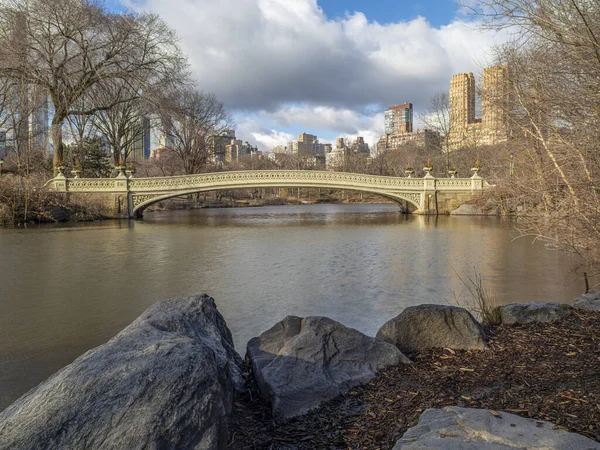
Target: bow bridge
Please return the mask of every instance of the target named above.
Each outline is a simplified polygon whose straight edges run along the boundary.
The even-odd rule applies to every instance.
[[[480,195],[490,185],[479,176],[476,170],[472,178],[435,178],[429,172],[422,178],[381,176],[364,174],[322,171],[292,170],[259,170],[255,171],[222,172],[166,177],[136,178],[126,175],[122,170],[116,178],[68,178],[61,172],[46,185],[57,192],[68,193],[90,193],[113,194],[121,196],[127,205],[127,214],[129,218],[142,217],[143,210],[150,205],[159,201],[173,197],[208,191],[253,188],[288,188],[292,187],[323,188],[359,191],[380,195],[406,206],[412,205],[414,212],[422,214],[432,214],[445,213],[472,198]]]

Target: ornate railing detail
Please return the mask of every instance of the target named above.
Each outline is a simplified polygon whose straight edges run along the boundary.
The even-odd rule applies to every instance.
[[[130,188],[139,191],[151,189],[171,189],[189,185],[210,184],[220,185],[241,182],[264,182],[268,184],[307,182],[317,183],[322,182],[329,184],[334,183],[349,184],[366,187],[387,187],[423,189],[424,183],[422,178],[403,178],[335,172],[307,171],[249,171],[247,172],[227,172],[182,176],[147,178],[136,178],[130,181]]]
[[[411,202],[416,205],[419,205],[419,209],[421,209],[421,205],[423,193],[408,192],[404,192],[402,193],[397,193],[398,197],[403,198]]]
[[[102,192],[119,190],[121,188],[126,187],[126,180],[118,179],[103,179],[69,178],[67,181],[67,190],[73,192]]]
[[[134,210],[139,207],[139,206],[156,198],[157,196],[158,195],[146,194],[144,195],[132,195],[133,203]]]
[[[46,185],[58,192],[117,193],[127,195],[130,218],[136,212],[159,200],[180,195],[211,190],[256,187],[325,187],[365,191],[385,196],[400,201],[407,201],[415,205],[420,212],[426,207],[426,197],[435,191],[464,192],[484,191],[489,186],[482,178],[476,175],[470,178],[435,178],[429,174],[423,178],[394,177],[337,172],[290,170],[259,170],[260,171],[225,172],[166,177],[138,178],[128,178],[124,176],[108,179],[67,178],[61,173]]]

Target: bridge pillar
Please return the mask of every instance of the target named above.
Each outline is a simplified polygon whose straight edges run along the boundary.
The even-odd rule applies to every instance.
[[[474,171],[474,173],[471,178],[471,189],[474,191],[483,191],[484,189],[484,181],[482,177],[478,175],[478,171]]]
[[[128,217],[129,219],[133,219],[135,218],[134,213],[134,205],[132,192],[128,190],[127,195],[127,209]]]
[[[132,196],[129,185],[129,180],[122,170],[121,170],[114,180],[114,191],[116,195],[116,199],[119,207],[118,212],[122,218],[133,219],[133,201]],[[123,202],[121,210],[120,206],[120,202],[121,198]]]
[[[422,200],[423,204],[421,209],[421,213],[427,215],[431,214],[435,215],[438,214],[437,201],[437,197],[436,180],[428,171],[424,177],[424,195],[422,196]]]

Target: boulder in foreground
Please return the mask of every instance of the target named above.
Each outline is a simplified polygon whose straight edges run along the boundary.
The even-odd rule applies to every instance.
[[[409,429],[395,445],[393,450],[441,449],[450,450],[499,450],[520,449],[553,450],[585,450],[600,449],[600,444],[581,435],[556,429],[554,424],[548,422],[529,419],[503,412],[499,412],[482,409],[474,409],[452,406],[439,409],[429,409],[422,413],[416,426]]]
[[[600,311],[600,290],[595,290],[597,291],[592,291],[586,294],[582,294],[578,296],[575,302],[574,307],[577,309],[597,311]]]
[[[453,306],[425,304],[406,308],[403,312],[383,325],[377,333],[377,338],[393,344],[403,352],[408,353],[431,348],[472,349],[483,350],[488,348],[483,329],[470,312],[463,308]]]
[[[89,351],[20,398],[0,414],[0,450],[62,449],[225,449],[228,440],[227,419],[231,412],[234,392],[242,387],[241,360],[234,349],[231,335],[212,298],[203,296],[165,300],[155,304],[109,342]]]
[[[262,395],[271,405],[275,420],[286,419],[304,414],[325,402],[347,392],[351,388],[372,379],[379,370],[391,365],[410,362],[397,348],[325,317],[305,317],[288,316],[269,330],[248,342],[247,356],[251,363],[254,375]]]
[[[502,306],[499,307],[500,315],[502,324],[511,325],[538,322],[544,323],[554,321],[568,316],[572,313],[573,309],[570,305],[559,303],[535,302],[529,303],[515,303]]]

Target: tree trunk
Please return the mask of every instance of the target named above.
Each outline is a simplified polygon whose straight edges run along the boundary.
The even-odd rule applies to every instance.
[[[55,169],[63,162],[63,141],[62,126],[63,120],[56,114],[52,122],[52,128],[53,154],[53,165]]]

